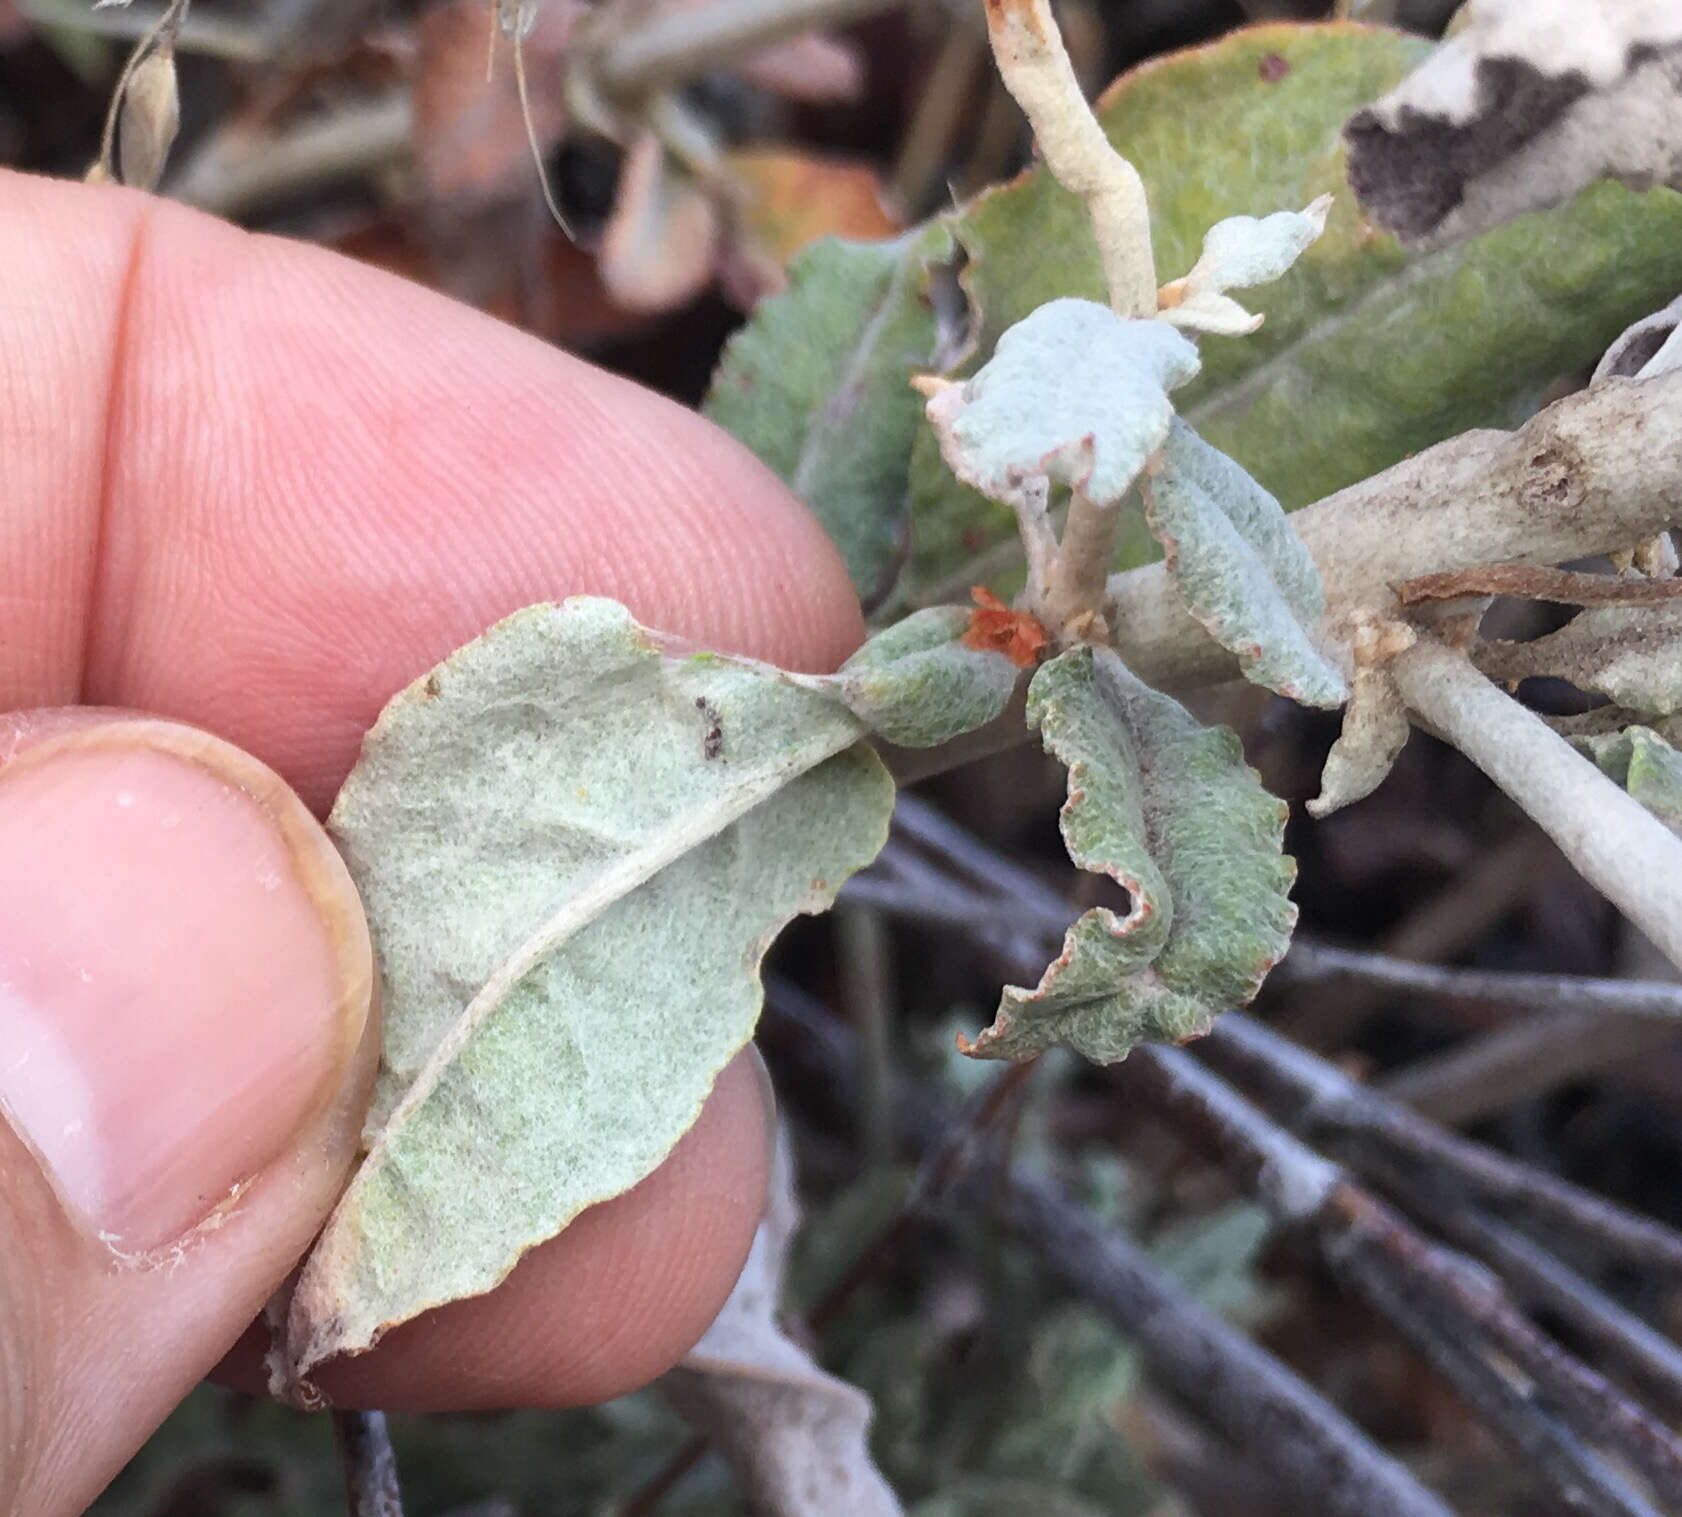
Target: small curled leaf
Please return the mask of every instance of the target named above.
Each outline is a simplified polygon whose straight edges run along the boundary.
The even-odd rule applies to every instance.
[[[1238,661],[1245,678],[1307,705],[1336,708],[1348,695],[1343,677],[1317,645],[1325,597],[1316,565],[1275,499],[1237,463],[1202,440],[1187,424],[1175,419],[1164,444],[1162,467],[1144,486],[1147,522],[1166,551],[1168,569],[1189,611]]]
[[[1226,290],[1251,288],[1278,280],[1322,234],[1334,197],[1322,194],[1301,212],[1279,211],[1261,218],[1240,215],[1218,222],[1206,233],[1200,258],[1184,278],[1169,284],[1159,293],[1160,318],[1177,326],[1224,335],[1242,335],[1261,327],[1264,317],[1251,313],[1225,295]]]

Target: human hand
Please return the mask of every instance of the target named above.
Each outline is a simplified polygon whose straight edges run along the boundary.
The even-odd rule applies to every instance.
[[[255,237],[146,196],[0,175],[0,461],[0,726],[0,1150],[0,1511],[50,1517],[81,1511],[194,1383],[221,1362],[318,1230],[351,1166],[375,1050],[364,922],[347,879],[318,825],[375,714],[393,692],[508,611],[581,591],[616,596],[643,622],[796,668],[831,669],[863,633],[843,568],[821,532],[766,469],[698,417],[423,290],[306,246]],[[658,1374],[692,1345],[734,1284],[763,1204],[770,1125],[757,1071],[739,1058],[721,1077],[699,1122],[658,1172],[527,1257],[499,1290],[397,1329],[370,1355],[326,1368],[322,1386],[340,1404],[419,1408],[578,1404],[608,1398]],[[254,1386],[263,1340],[250,1331],[221,1372]]]

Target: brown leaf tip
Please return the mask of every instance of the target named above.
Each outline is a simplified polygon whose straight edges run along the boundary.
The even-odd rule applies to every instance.
[[[968,630],[962,639],[964,646],[977,650],[1001,653],[1019,668],[1030,668],[1038,663],[1048,643],[1047,630],[1032,614],[1012,609],[985,587],[972,587],[972,597],[977,607]]]

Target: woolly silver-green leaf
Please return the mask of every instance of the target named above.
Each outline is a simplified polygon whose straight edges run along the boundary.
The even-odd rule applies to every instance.
[[[1191,428],[1176,418],[1163,445],[1163,468],[1144,488],[1147,522],[1165,550],[1168,569],[1188,610],[1238,661],[1246,679],[1311,706],[1337,707],[1348,697],[1344,678],[1315,645],[1325,601],[1316,564],[1288,522],[1278,502],[1237,463],[1203,441]]]
[[[1007,986],[994,1023],[963,1051],[981,1057],[1014,1059],[1063,1042],[1098,1063],[1120,1060],[1136,1043],[1150,1039],[1182,1040],[1205,1031],[1219,1010],[1248,1001],[1287,947],[1296,912],[1288,897],[1295,865],[1281,852],[1286,806],[1264,790],[1229,728],[1203,728],[1177,702],[1139,682],[1111,650],[1084,646],[1062,654],[1038,670],[1029,690],[1028,720],[1070,771],[1061,829],[1073,860],[1110,875],[1129,888],[1134,904],[1126,918],[1104,907],[1086,912],[1067,932],[1062,951],[1033,990]]]
[[[1247,215],[1225,218],[1206,233],[1201,255],[1186,276],[1168,287],[1159,318],[1182,328],[1227,335],[1244,335],[1261,326],[1264,317],[1249,312],[1223,293],[1229,289],[1246,289],[1279,280],[1323,232],[1333,197],[1323,194],[1301,212],[1281,211],[1259,218]]]
[[[890,742],[907,747],[928,747],[947,742],[998,717],[1007,706],[1024,671],[1007,656],[993,649],[970,647],[963,640],[972,627],[974,612],[961,606],[932,607],[906,618],[868,640],[828,683],[870,729]]]
[[[1165,436],[1174,411],[1167,393],[1196,375],[1199,360],[1194,345],[1163,322],[1125,319],[1093,301],[1064,297],[1041,306],[1001,336],[992,358],[972,378],[938,388],[926,408],[948,466],[958,478],[996,501],[1014,504],[1033,481],[1045,480],[1077,487],[1100,506],[1119,501]]]
[[[826,909],[844,880],[884,843],[894,787],[876,757],[855,744],[861,727],[831,696],[790,686],[775,670],[710,654],[673,654],[612,601],[579,599],[517,612],[395,698],[372,730],[329,822],[365,901],[382,975],[384,1043],[366,1156],[305,1267],[289,1313],[283,1359],[293,1378],[330,1355],[365,1350],[388,1328],[434,1306],[492,1289],[528,1249],[560,1232],[582,1209],[625,1191],[653,1170],[694,1121],[719,1071],[750,1037],[761,1004],[760,957],[792,914]]]

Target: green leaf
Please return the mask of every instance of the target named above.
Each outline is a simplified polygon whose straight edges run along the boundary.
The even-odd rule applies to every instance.
[[[1573,745],[1593,759],[1597,766],[1658,818],[1673,829],[1682,832],[1682,753],[1650,728],[1633,724],[1620,732],[1572,739]]]
[[[327,1356],[366,1349],[388,1328],[438,1304],[492,1289],[526,1250],[561,1231],[582,1209],[625,1191],[653,1169],[694,1121],[717,1074],[750,1037],[760,1006],[759,959],[792,914],[826,909],[845,877],[871,859],[885,840],[894,787],[875,755],[855,745],[860,726],[831,696],[790,686],[775,670],[710,654],[672,655],[613,601],[580,599],[528,609],[500,623],[394,699],[373,729],[329,821],[365,902],[382,972],[384,1043],[366,1156],[306,1265],[290,1310],[284,1359],[295,1378]]]
[[[1008,705],[1024,670],[1003,653],[966,644],[976,613],[956,606],[925,608],[871,638],[842,667],[836,676],[812,683],[833,687],[861,722],[890,742],[908,747],[933,747],[973,730],[998,717]]]
[[[1345,182],[1341,125],[1353,111],[1387,92],[1431,51],[1419,38],[1363,26],[1274,24],[1244,29],[1206,47],[1155,59],[1112,85],[1097,107],[1107,133],[1138,167],[1149,191],[1157,265],[1165,271],[1190,267],[1209,228],[1227,217],[1299,207],[1323,192],[1337,195],[1323,236],[1253,302],[1267,323],[1252,336],[1204,340],[1202,375],[1175,398],[1181,415],[1292,510],[1468,427],[1514,425],[1535,408],[1543,388],[1560,375],[1591,364],[1626,325],[1672,298],[1682,285],[1682,195],[1661,188],[1640,195],[1608,183],[1593,186],[1564,207],[1526,217],[1463,244],[1415,257],[1364,221]],[[1000,334],[1040,304],[1064,296],[1103,300],[1102,275],[1081,202],[1036,169],[955,213],[952,226],[969,260],[963,282],[980,314],[974,364],[985,362]],[[912,463],[913,552],[895,598],[908,605],[949,598],[952,588],[983,582],[1007,595],[1021,582],[1011,516],[950,478],[929,435],[922,433]],[[1142,530],[1121,543],[1118,568],[1154,555]]]
[[[1230,729],[1201,727],[1176,701],[1140,683],[1110,649],[1082,646],[1042,665],[1029,688],[1029,721],[1070,771],[1061,828],[1072,859],[1084,868],[1108,874],[1128,889],[1134,900],[1126,918],[1102,906],[1086,913],[1067,931],[1063,950],[1033,991],[1007,986],[994,1023],[963,1051],[979,1057],[1018,1058],[1062,1041],[1096,1062],[1114,1062],[1146,1038],[1181,1040],[1205,1031],[1220,1009],[1248,1001],[1287,946],[1296,911],[1287,896],[1295,865],[1280,852],[1287,807],[1264,790]]]
[[[1221,645],[1236,655],[1245,678],[1305,704],[1334,708],[1344,702],[1348,691],[1340,673],[1319,650],[1315,641],[1324,611],[1324,594],[1316,565],[1275,500],[1242,467],[1206,443],[1181,421],[1175,420],[1166,440],[1162,472],[1146,481],[1144,492],[1147,523],[1166,551],[1167,567],[1188,610]]]
[[[1127,320],[1093,301],[1062,299],[1043,304],[1001,336],[992,358],[969,380],[943,387],[929,401],[927,412],[953,474],[994,500],[1013,505],[1036,480],[1077,487],[1099,506],[1119,502],[1166,435],[1174,413],[1168,393],[1196,375],[1197,349],[1169,325],[1152,320]]]
[[[933,364],[942,335],[930,288],[933,268],[952,253],[951,233],[937,222],[889,243],[855,243],[826,238],[793,262],[787,292],[766,301],[727,346],[703,409],[779,474],[814,512],[842,553],[856,590],[866,606],[878,601],[890,586],[905,552],[908,527],[907,484],[910,450],[921,415],[921,400],[908,384],[912,374]]]

